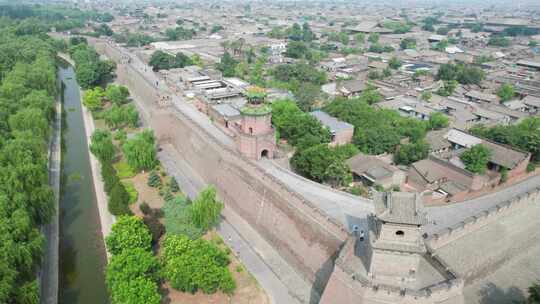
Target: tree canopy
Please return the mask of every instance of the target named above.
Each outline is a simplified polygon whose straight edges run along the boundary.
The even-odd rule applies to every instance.
[[[515,125],[487,127],[480,125],[474,127],[469,131],[475,135],[490,139],[499,143],[506,144],[521,150],[531,152],[531,162],[540,162],[540,117],[529,117]]]
[[[140,218],[133,216],[120,216],[112,227],[111,232],[106,238],[107,249],[111,254],[116,255],[120,254],[124,251],[131,252],[135,249],[149,250],[151,246],[151,235],[144,223]]]
[[[514,86],[508,83],[506,83],[502,85],[501,86],[497,92],[497,94],[502,102],[506,102],[511,100],[515,95],[516,94],[515,91]]]
[[[465,165],[466,169],[474,173],[483,174],[487,168],[488,163],[491,155],[491,151],[485,146],[481,144],[478,144],[463,152],[460,156],[460,158]]]
[[[176,68],[182,68],[186,66],[193,65],[193,63],[190,57],[180,52],[179,52],[174,56],[164,52],[160,50],[156,50],[152,55],[149,61],[149,65],[152,66],[153,71],[166,70]]]
[[[68,50],[71,57],[75,62],[75,71],[78,84],[84,89],[89,89],[105,83],[112,78],[112,74],[115,68],[115,62],[108,60],[101,60],[98,53],[94,49],[94,48],[85,43],[80,43],[72,46]]]
[[[462,84],[479,84],[485,77],[485,73],[480,68],[463,64],[463,63],[454,64],[449,63],[447,64],[442,64],[439,68],[437,75],[437,79],[448,81],[455,80]]]
[[[401,117],[397,111],[384,109],[377,109],[369,106],[366,95],[351,99],[337,98],[324,108],[327,113],[339,119],[355,125],[355,133],[353,139],[354,144],[364,153],[370,154],[393,153],[402,138],[408,137],[413,141],[421,139],[426,135],[427,125],[425,122],[412,118]]]
[[[157,163],[157,154],[156,147],[155,138],[151,130],[145,130],[142,132],[137,134],[132,138],[127,140],[122,147],[123,152],[130,167],[137,171],[144,170],[148,170],[153,168]]]
[[[163,243],[162,257],[163,273],[164,277],[168,280],[173,288],[186,292],[194,293],[199,289],[208,295],[220,290],[230,295],[237,287],[227,266],[230,262],[229,258],[226,253],[215,245],[203,239],[192,240],[185,236],[179,235],[175,236],[167,236]]]
[[[36,275],[46,240],[38,228],[48,222],[54,210],[53,193],[49,186],[47,149],[50,133],[50,123],[54,116],[54,99],[56,95],[55,42],[44,33],[42,25],[32,26],[32,22],[14,21],[4,18],[0,24],[0,220],[0,303],[22,304],[39,302],[39,290]],[[27,6],[1,6],[3,16],[17,16],[14,18],[26,18],[28,14],[41,16],[41,13]]]

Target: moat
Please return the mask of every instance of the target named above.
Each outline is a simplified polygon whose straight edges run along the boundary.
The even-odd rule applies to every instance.
[[[59,67],[58,77],[65,84],[64,91],[64,106],[63,155],[62,180],[60,206],[60,270],[59,303],[74,304],[74,303],[87,304],[108,303],[109,299],[104,280],[104,271],[106,263],[106,254],[102,236],[89,158],[88,145],[85,134],[79,88],[75,78],[75,72],[71,66]]]

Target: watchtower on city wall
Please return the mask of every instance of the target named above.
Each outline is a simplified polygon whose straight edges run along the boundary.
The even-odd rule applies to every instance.
[[[336,262],[334,270],[322,297],[321,304],[354,304],[358,303],[369,304],[406,304],[410,303],[427,304],[443,303],[448,304],[463,304],[463,280],[457,277],[448,265],[429,250],[422,235],[422,226],[428,223],[420,194],[411,193],[389,192],[376,194],[374,199],[375,215],[369,218],[369,233],[363,238],[350,237]]]
[[[246,221],[275,248],[288,263],[313,286],[310,302],[318,300],[332,272],[335,258],[347,237],[347,232],[341,224],[327,216],[319,209],[269,174],[252,161],[250,155],[243,155],[237,150],[224,145],[184,114],[172,108],[161,108],[156,105],[156,89],[129,65],[119,65],[122,55],[118,50],[107,44],[99,42],[94,45],[98,51],[117,62],[117,80],[127,85],[134,95],[141,97],[138,106],[142,117],[154,131],[160,143],[171,143],[177,152],[174,158],[189,165],[206,183],[215,185],[226,209],[231,208]],[[268,128],[270,115],[256,116],[246,115],[244,127],[248,134],[250,125],[255,134],[262,135],[260,142],[256,146],[257,155],[271,157],[274,151],[270,143],[275,143],[274,130]]]
[[[266,94],[262,88],[252,87],[247,90],[247,96],[248,102],[240,111],[242,118],[237,142],[239,151],[250,159],[258,160],[262,158],[273,158],[276,147],[276,134],[271,122],[271,107],[266,102]]]

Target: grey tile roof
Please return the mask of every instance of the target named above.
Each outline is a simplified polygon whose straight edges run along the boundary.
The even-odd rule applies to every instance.
[[[533,96],[529,95],[530,96],[526,96],[522,101],[525,105],[530,106],[536,107],[540,107],[540,97]]]
[[[388,192],[384,193],[377,193],[374,197],[375,211],[378,218],[386,222],[414,225],[423,225],[427,223],[427,217],[423,207],[421,196],[417,193],[397,192]]]
[[[240,112],[229,104],[216,104],[218,105],[213,105],[212,107],[216,112],[225,117],[232,117],[239,116],[240,114]]]
[[[354,126],[348,123],[341,121],[336,118],[331,116],[325,112],[324,112],[320,110],[317,110],[310,113],[313,116],[318,120],[325,126],[330,129],[331,132],[338,132],[343,130],[354,129]]]

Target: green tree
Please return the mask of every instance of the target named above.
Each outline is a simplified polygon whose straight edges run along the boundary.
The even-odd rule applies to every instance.
[[[123,152],[126,159],[130,167],[138,171],[143,170],[147,170],[151,169],[158,163],[157,158],[156,146],[155,142],[155,138],[151,130],[144,130],[144,131],[135,135],[134,138],[128,139],[122,147]]]
[[[394,163],[404,165],[409,165],[419,160],[424,159],[428,156],[429,149],[429,145],[423,141],[419,141],[419,142],[402,145],[399,147],[394,155]]]
[[[126,103],[129,96],[129,91],[126,86],[119,85],[109,84],[106,89],[105,92],[105,97],[109,100],[115,104],[120,105]]]
[[[116,182],[112,187],[109,194],[108,209],[110,213],[116,216],[125,215],[131,215],[132,213],[128,206],[130,201],[130,197],[124,186],[121,182]]]
[[[312,110],[317,100],[321,94],[321,90],[319,86],[309,83],[304,83],[300,85],[300,88],[295,92],[295,96],[298,105],[302,110],[307,112]]]
[[[508,101],[512,99],[515,95],[515,90],[513,85],[508,83],[506,83],[502,85],[497,92],[497,94],[503,103]]]
[[[114,255],[120,254],[124,251],[131,252],[136,249],[139,248],[145,251],[150,251],[151,245],[151,235],[147,228],[141,219],[135,216],[120,216],[112,227],[111,232],[105,239],[108,251]]]
[[[45,115],[40,109],[34,108],[25,108],[27,109],[22,109],[17,112],[9,117],[9,126],[13,132],[21,132],[28,131],[42,138],[47,138],[49,134],[49,124]]]
[[[449,118],[445,115],[439,112],[434,112],[436,113],[431,114],[429,119],[428,121],[428,125],[430,130],[436,130],[448,127],[449,123]]]
[[[389,61],[388,63],[390,68],[397,70],[398,69],[402,66],[402,63],[400,59],[396,57],[392,57]]]
[[[104,90],[100,87],[95,87],[97,88],[85,90],[83,96],[83,103],[89,110],[94,111],[101,109],[103,106],[103,100],[105,96],[105,94]]]
[[[400,41],[400,48],[403,49],[416,49],[416,44],[417,42],[415,38],[405,38]]]
[[[526,303],[529,304],[540,304],[540,284],[536,283],[534,284],[528,288],[529,295]]]
[[[295,41],[301,41],[303,37],[303,32],[301,27],[298,23],[294,23],[292,27],[291,28],[287,30],[289,39]]]
[[[352,182],[352,175],[349,168],[347,164],[340,160],[336,160],[329,165],[325,172],[325,181],[334,187],[342,186],[346,186]]]
[[[334,154],[327,144],[321,144],[312,147],[297,151],[291,159],[291,165],[295,171],[305,177],[318,182],[323,182],[326,176],[325,174],[328,167],[337,160]]]
[[[233,77],[235,74],[235,69],[239,62],[235,59],[227,52],[225,52],[221,58],[219,63],[216,64],[216,68],[221,71],[224,77]]]
[[[306,42],[310,42],[314,40],[316,38],[314,33],[312,32],[311,28],[307,22],[305,22],[302,26],[302,40]]]
[[[392,132],[390,128],[384,126],[380,128],[372,128],[364,130],[360,130],[356,132],[353,138],[353,142],[359,147],[361,151],[365,153],[377,155],[386,152],[392,152],[399,143],[400,141],[400,136],[396,132]]]
[[[285,56],[292,58],[298,58],[296,59],[305,58],[307,55],[309,50],[307,46],[304,42],[300,41],[290,41],[287,45]]]
[[[429,91],[424,91],[423,93],[422,91],[421,98],[422,100],[428,102],[432,99],[432,93]]]
[[[103,163],[111,163],[115,155],[115,147],[112,141],[111,133],[107,130],[100,129],[96,129],[91,137],[91,142],[89,148],[92,153]]]
[[[190,211],[191,203],[185,198],[181,196],[177,196],[176,198],[166,201],[162,209],[164,213],[164,224],[167,235],[184,235],[192,239],[198,239],[205,233],[202,229],[194,225],[190,217]]]
[[[449,81],[444,81],[442,86],[438,89],[436,93],[439,95],[444,96],[448,96],[452,95],[455,90],[458,86],[458,82],[455,80],[451,80]]]
[[[124,250],[118,254],[112,256],[106,270],[106,282],[112,294],[118,293],[117,287],[123,282],[129,281],[134,278],[141,277],[157,282],[159,278],[159,274],[158,274],[160,267],[159,263],[150,250],[146,250],[142,248],[134,248],[131,250]]]
[[[137,127],[139,119],[139,114],[134,105],[130,104],[121,106],[114,104],[103,113],[103,117],[107,126],[108,126],[114,129],[119,128],[126,126],[133,127]]]
[[[281,138],[287,139],[290,144],[299,147],[308,147],[322,143],[328,143],[330,140],[330,132],[322,126],[320,122],[311,115],[301,111],[296,103],[290,100],[277,100],[272,105],[272,123],[276,128]]]
[[[479,145],[475,145],[461,154],[460,158],[465,165],[466,169],[474,173],[484,174],[491,156],[491,152],[488,148],[481,144],[477,144]]]
[[[358,44],[364,44],[366,40],[365,34],[363,33],[359,33],[354,36],[355,40],[357,43]]]
[[[450,29],[451,28],[445,27],[439,27],[436,32],[439,35],[447,35],[449,33]]]
[[[191,240],[185,236],[167,236],[163,243],[162,257],[163,271],[163,275],[173,288],[186,292],[194,293],[200,289],[208,295],[220,290],[227,294],[232,294],[236,286],[231,274],[226,266],[231,262],[226,253],[213,244],[203,239]]]
[[[377,33],[371,33],[368,37],[368,41],[371,43],[375,44],[379,42],[380,35]]]
[[[501,36],[491,36],[488,42],[488,45],[492,46],[505,47],[509,47],[511,44],[511,40],[505,37]]]
[[[104,186],[106,193],[110,194],[112,190],[112,189],[116,184],[120,183],[120,181],[113,166],[110,162],[101,162],[101,170],[102,178],[104,182]]]
[[[433,50],[438,50],[436,51],[444,52],[449,45],[449,43],[447,39],[443,39],[443,40],[439,42],[432,47]]]
[[[223,203],[217,199],[216,193],[216,189],[210,186],[201,191],[190,207],[189,212],[189,216],[192,223],[197,227],[205,231],[209,229],[218,224],[220,217],[221,210],[223,209]]]
[[[161,303],[161,298],[157,283],[149,279],[142,277],[137,277],[130,280],[120,282],[115,286],[115,290],[111,294],[112,303],[115,304],[141,304],[140,303],[157,304]]]

